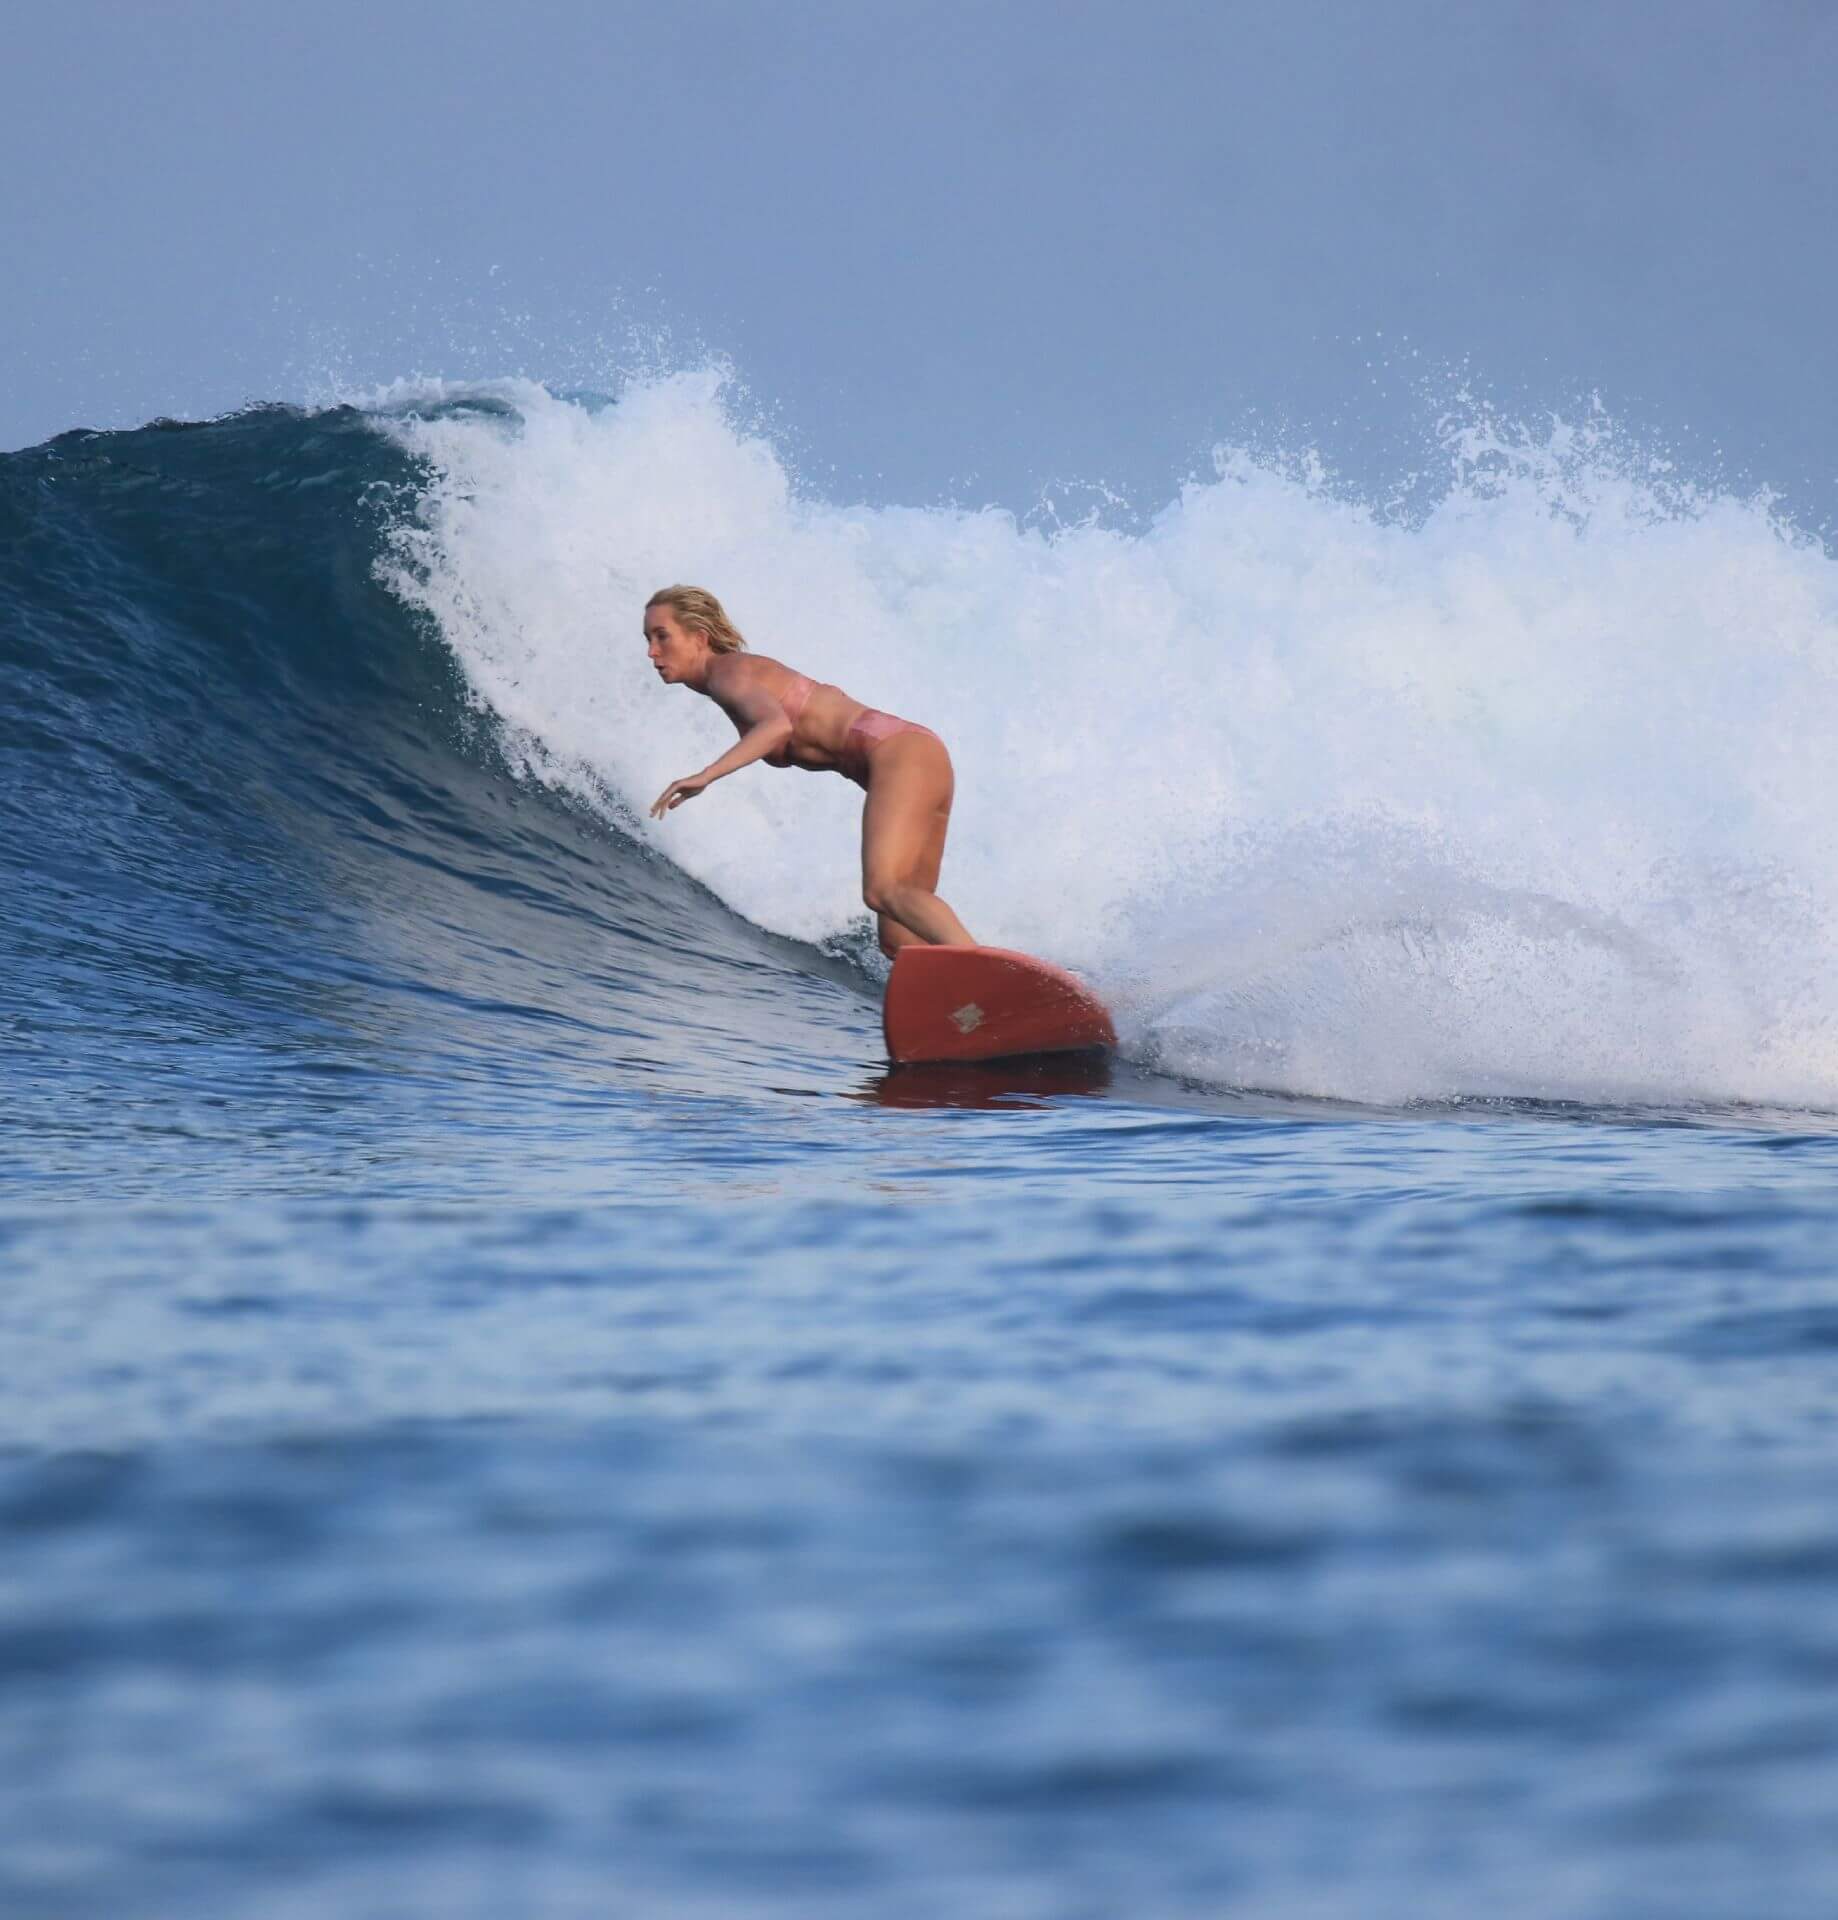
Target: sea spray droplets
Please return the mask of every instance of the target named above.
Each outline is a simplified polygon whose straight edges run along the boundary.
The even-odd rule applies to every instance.
[[[637,639],[643,599],[655,584],[685,578],[714,586],[756,647],[943,732],[959,772],[946,890],[978,936],[1094,969],[1120,1003],[1129,1050],[1194,1077],[1379,1101],[1484,1093],[1838,1104],[1838,567],[1754,500],[1690,487],[1595,420],[1535,437],[1479,415],[1449,424],[1450,484],[1410,525],[1339,497],[1305,461],[1276,467],[1229,454],[1135,536],[1088,524],[1045,533],[995,511],[840,506],[802,495],[770,445],[733,424],[717,373],[644,382],[598,410],[522,383],[481,392],[394,396],[378,423],[431,465],[429,485],[390,562],[390,583],[437,621],[478,691],[542,776],[636,811],[669,779],[711,759],[727,734],[712,708],[654,684]],[[745,774],[656,830],[658,845],[750,919],[807,939],[836,935],[857,919],[857,795],[843,783]]]

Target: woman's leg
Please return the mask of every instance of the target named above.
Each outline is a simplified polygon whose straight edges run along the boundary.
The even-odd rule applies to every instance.
[[[944,744],[928,733],[909,732],[883,740],[873,751],[863,818],[863,898],[878,920],[883,950],[891,955],[906,944],[972,945],[977,944],[948,905],[936,893],[954,790],[953,770]]]
[[[912,880],[935,895],[948,824],[948,814],[935,814],[926,840],[924,852],[912,875]],[[883,910],[876,913],[879,943],[883,951],[891,960],[903,946],[930,944],[918,934],[910,930]]]

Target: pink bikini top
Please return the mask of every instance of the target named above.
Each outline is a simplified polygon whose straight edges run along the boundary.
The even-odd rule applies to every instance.
[[[881,741],[900,732],[931,733],[930,729],[875,709],[862,707],[851,724],[842,749],[835,762],[835,770],[867,790],[870,754]],[[788,669],[792,676],[778,701],[794,730],[812,694],[820,684],[808,676]],[[794,767],[789,740],[784,747],[764,757],[764,763],[777,768]]]
[[[794,672],[789,685],[779,697],[780,704],[794,730],[811,694],[818,683],[804,674]],[[794,764],[790,757],[790,741],[786,746],[764,757],[765,764],[780,768],[790,767]]]

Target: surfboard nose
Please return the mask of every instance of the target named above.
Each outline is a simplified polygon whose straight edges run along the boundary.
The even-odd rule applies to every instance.
[[[895,1063],[987,1060],[1027,1054],[1065,1052],[1116,1046],[1114,1027],[1107,1009],[1078,978],[1053,964],[1016,951],[987,947],[912,946],[903,947],[896,956],[883,1004],[883,1028],[889,1056]]]

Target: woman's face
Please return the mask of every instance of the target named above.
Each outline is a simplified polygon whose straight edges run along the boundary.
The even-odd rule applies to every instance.
[[[647,655],[661,679],[667,684],[688,682],[693,685],[699,684],[706,665],[709,643],[705,634],[683,627],[674,609],[660,603],[645,610],[644,623]]]

